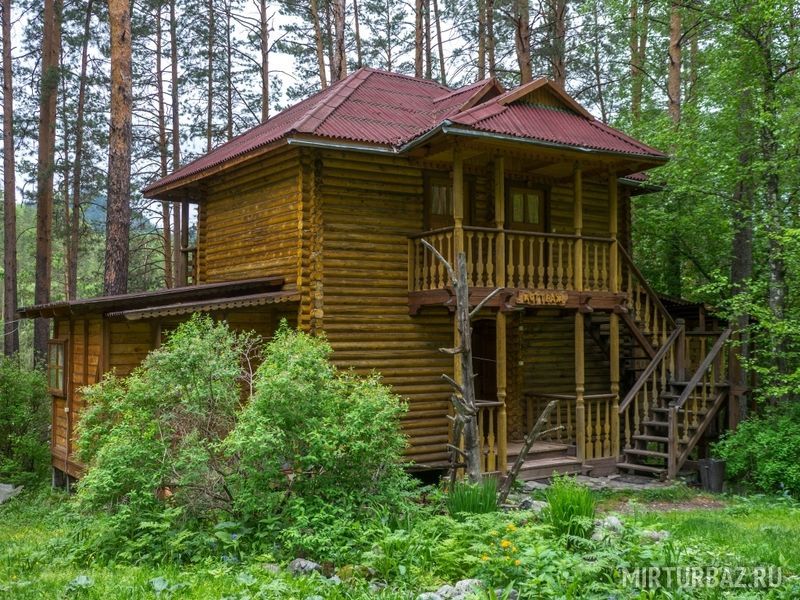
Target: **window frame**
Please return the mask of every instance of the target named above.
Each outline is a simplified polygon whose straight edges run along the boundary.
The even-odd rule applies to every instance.
[[[429,171],[424,173],[423,180],[424,188],[423,227],[425,231],[436,230],[454,226],[454,202],[452,173],[444,171]],[[449,215],[433,215],[432,210],[432,189],[434,185],[443,185],[450,188],[450,207],[451,211]],[[464,190],[464,225],[470,225],[473,221],[474,202],[472,198],[473,182],[471,177],[465,175],[463,180]]]
[[[506,200],[505,228],[509,230],[540,232],[544,233],[549,231],[549,223],[547,222],[549,202],[549,189],[545,186],[528,184],[521,182],[509,182],[506,186],[507,191]],[[522,192],[526,194],[531,192],[535,192],[539,195],[538,219],[539,223],[528,223],[524,221],[515,221],[513,213],[513,197],[515,192]]]
[[[52,396],[66,397],[68,380],[67,378],[68,368],[68,340],[65,338],[56,338],[48,340],[47,347],[47,381],[48,391]],[[53,371],[53,348],[60,348],[61,360],[60,370],[61,384],[61,388],[55,388],[51,386],[51,375]],[[56,368],[55,372],[58,373],[60,369]]]

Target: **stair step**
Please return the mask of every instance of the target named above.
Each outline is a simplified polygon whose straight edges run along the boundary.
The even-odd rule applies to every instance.
[[[658,467],[647,465],[623,462],[616,465],[620,469],[624,469],[644,472],[658,475],[662,475],[666,473],[666,468]]]
[[[632,439],[639,441],[649,442],[664,443],[668,443],[668,438],[666,437],[652,435],[642,434],[640,435],[633,435]]]
[[[660,427],[664,427],[664,428],[668,427],[669,423],[666,421],[661,421],[647,420],[645,421],[641,421],[641,425],[643,426]]]
[[[630,449],[625,449],[623,453],[637,456],[650,457],[654,457],[666,459],[668,458],[668,453],[648,450],[642,449],[632,448]]]
[[[519,479],[522,481],[529,481],[539,479],[548,479],[552,477],[553,473],[564,474],[582,474],[588,472],[590,469],[584,466],[582,462],[576,458],[570,457],[563,457],[559,458],[549,458],[529,460],[525,461],[519,473]]]

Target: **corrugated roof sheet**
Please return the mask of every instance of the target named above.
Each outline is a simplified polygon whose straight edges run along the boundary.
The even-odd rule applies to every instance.
[[[485,80],[453,90],[431,81],[363,67],[341,81],[295,105],[147,187],[145,194],[199,176],[234,159],[245,156],[281,139],[297,134],[325,139],[364,143],[397,150],[429,131],[447,122],[476,130],[565,145],[658,158],[663,158],[663,154],[591,118],[576,112],[504,100],[515,99],[525,87],[506,92],[493,80]],[[551,84],[538,80],[527,85],[542,87]]]

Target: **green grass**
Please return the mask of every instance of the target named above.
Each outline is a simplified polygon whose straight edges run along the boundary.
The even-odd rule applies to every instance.
[[[794,574],[800,574],[800,505],[780,499],[757,498],[753,499],[731,498],[725,508],[678,510],[659,512],[649,511],[643,503],[634,513],[634,517],[642,526],[652,529],[668,529],[676,539],[712,547],[722,552],[736,553],[748,565],[777,565]]]
[[[314,594],[329,599],[399,598],[397,590],[409,590],[404,597],[415,598],[418,593],[470,575],[500,577],[503,573],[520,583],[550,567],[554,571],[546,577],[559,579],[562,569],[571,573],[562,583],[569,585],[576,568],[592,568],[576,549],[575,554],[547,535],[547,530],[527,513],[491,513],[461,523],[440,515],[415,524],[417,533],[401,530],[388,534],[374,553],[372,564],[390,561],[384,576],[395,589],[374,595],[368,590],[369,582],[359,575],[335,587],[317,576],[296,578],[283,572],[276,575],[262,568],[272,557],[252,557],[247,564],[233,565],[211,560],[192,565],[158,564],[139,565],[82,563],[72,559],[62,541],[74,518],[64,495],[46,490],[30,491],[0,507],[0,599],[81,598],[113,599],[176,598],[196,599],[245,598],[304,599]],[[668,529],[676,541],[704,550],[703,559],[712,556],[728,565],[780,565],[787,576],[800,573],[800,505],[783,499],[723,497],[723,507],[695,508],[694,504],[709,497],[684,488],[654,493],[601,494],[597,498],[623,513],[623,521],[640,529]],[[629,559],[637,555],[638,538],[621,544]],[[522,579],[515,579],[513,563],[505,556],[523,558]],[[583,585],[588,585],[594,575],[583,573]],[[661,507],[675,510],[651,510],[655,501]],[[562,592],[553,592],[546,597],[562,597]],[[535,597],[540,583],[532,584]],[[570,597],[583,597],[578,590]],[[160,595],[155,588],[167,588]]]

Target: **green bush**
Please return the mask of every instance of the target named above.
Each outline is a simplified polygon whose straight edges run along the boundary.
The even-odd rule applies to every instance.
[[[448,492],[445,499],[445,503],[448,513],[455,518],[462,517],[467,514],[483,514],[497,511],[497,480],[493,478],[485,478],[479,483],[475,484],[459,481]]]
[[[763,414],[755,416],[741,423],[735,431],[728,433],[714,448],[719,457],[726,460],[726,475],[731,479],[737,481],[754,490],[771,493],[788,493],[800,499],[800,405],[795,402],[787,402],[773,408],[766,409]]]
[[[46,473],[49,462],[49,451],[47,443],[50,414],[50,402],[44,375],[41,371],[25,368],[16,357],[0,357],[0,480],[16,484],[28,484],[40,478]]]
[[[570,543],[590,536],[592,530],[596,507],[596,503],[589,488],[578,483],[572,476],[555,476],[545,495],[548,504],[542,511],[542,519],[545,524],[549,525],[556,536],[566,538]]]
[[[250,337],[233,334],[224,323],[215,323],[208,317],[196,316],[175,330],[160,348],[150,353],[139,368],[123,379],[110,374],[101,382],[84,390],[87,407],[80,420],[78,444],[79,456],[89,469],[78,485],[77,500],[82,508],[106,513],[97,523],[103,527],[89,527],[87,547],[95,551],[104,548],[117,552],[130,551],[131,555],[158,554],[155,536],[173,545],[183,526],[192,519],[214,520],[217,512],[231,509],[230,500],[225,491],[224,478],[232,466],[221,450],[222,440],[233,427],[241,396],[243,354],[251,346]],[[126,543],[125,550],[114,547],[117,541]],[[146,548],[137,543],[149,538]],[[175,554],[179,551],[164,549],[165,553]]]
[[[324,340],[290,330],[284,323],[266,349],[265,358],[256,375],[254,396],[242,411],[237,424],[225,442],[228,455],[237,465],[228,482],[238,512],[247,523],[263,522],[265,513],[277,519],[278,537],[287,552],[322,554],[337,545],[328,536],[347,546],[352,541],[352,530],[378,507],[401,505],[411,482],[399,461],[407,442],[400,429],[400,418],[406,408],[375,375],[363,378],[336,369],[329,361],[331,348]]]

